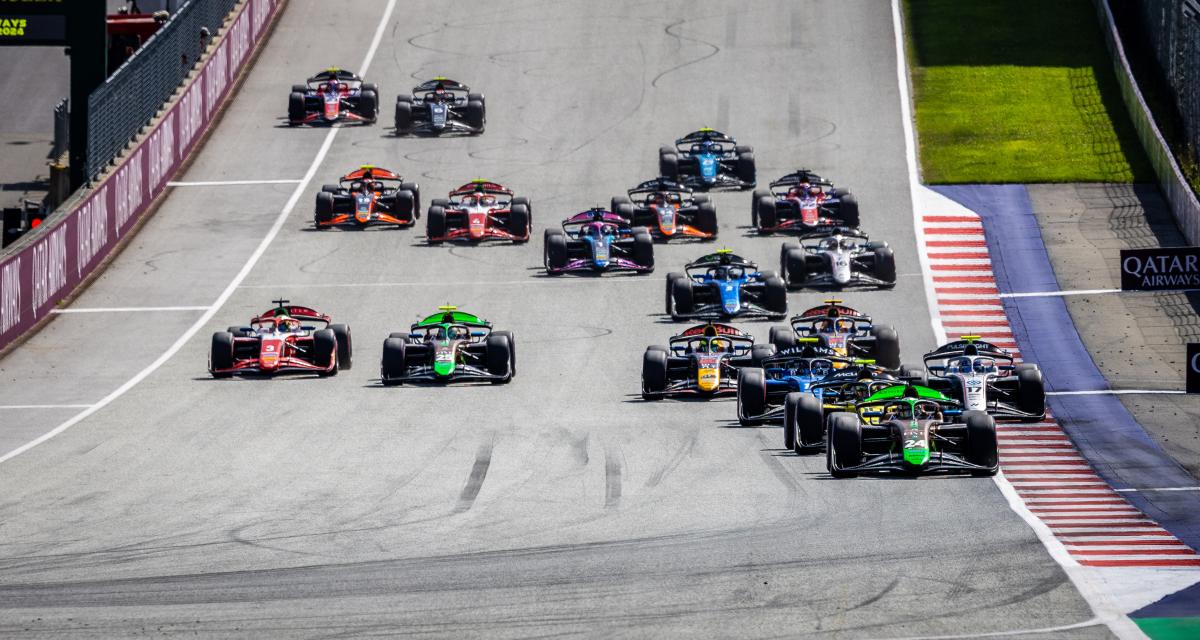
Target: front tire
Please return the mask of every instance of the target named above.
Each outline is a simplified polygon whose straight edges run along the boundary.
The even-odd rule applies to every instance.
[[[667,373],[668,353],[664,350],[656,349],[652,347],[644,351],[642,373],[642,396],[644,400],[651,401],[663,399],[661,393],[665,390],[667,383]]]
[[[759,416],[766,412],[767,398],[767,388],[764,370],[756,367],[746,367],[741,369],[738,375],[737,395],[739,423],[745,426],[754,426],[762,424],[763,420]]]
[[[339,368],[345,370],[351,370],[353,360],[352,339],[350,329],[348,325],[344,324],[333,324],[328,327],[335,335],[337,342],[337,356]]]

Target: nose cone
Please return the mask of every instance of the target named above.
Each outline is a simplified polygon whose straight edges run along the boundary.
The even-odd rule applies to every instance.
[[[719,373],[719,369],[715,368],[701,368],[698,372],[698,378],[697,383],[700,390],[706,392],[714,391],[719,385],[720,380]]]

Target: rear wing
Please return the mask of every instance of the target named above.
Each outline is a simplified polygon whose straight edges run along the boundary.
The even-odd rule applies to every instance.
[[[252,319],[251,324],[267,321],[279,316],[289,316],[301,320],[309,320],[323,322],[327,324],[331,323],[331,318],[308,307],[296,305],[291,305],[289,300],[276,300],[274,302],[277,306],[262,313]]]
[[[628,195],[632,198],[638,195],[646,194],[663,191],[674,192],[690,195],[693,191],[691,188],[668,178],[662,177],[642,182],[635,187],[627,191]]]
[[[964,336],[962,339],[950,342],[924,355],[923,359],[927,364],[932,361],[944,361],[955,357],[966,356],[979,356],[990,357],[995,359],[1006,360],[1011,364],[1014,358],[1012,354],[1006,350],[972,336]]]
[[[841,226],[836,226],[807,232],[800,235],[797,239],[803,244],[808,241],[808,246],[816,246],[821,241],[834,236],[839,236],[869,241],[869,236],[864,232],[856,228]]]
[[[339,181],[345,182],[366,179],[382,181],[402,181],[403,179],[401,175],[386,169],[369,165],[364,165],[357,169],[352,171],[344,175]]]
[[[833,183],[810,170],[806,169],[800,169],[792,173],[786,175],[770,183],[770,187],[771,191],[786,189],[803,184],[833,188]]]
[[[675,141],[676,146],[688,145],[700,142],[707,141],[722,143],[736,144],[736,140],[724,133],[710,128],[702,128],[702,129],[692,132]]]
[[[449,193],[450,198],[459,196],[475,194],[488,194],[512,196],[513,191],[497,183],[481,179],[476,179],[457,188]]]
[[[738,354],[742,355],[749,351],[755,342],[753,336],[733,326],[719,323],[709,323],[702,325],[696,325],[671,338],[670,343],[674,349],[675,344],[684,343],[699,338],[721,338],[729,340]]]
[[[314,75],[306,80],[308,84],[326,82],[335,79],[345,82],[354,82],[361,83],[362,79],[355,73],[345,70],[337,68],[329,68]]]
[[[445,91],[450,91],[469,92],[470,88],[465,84],[443,77],[436,77],[413,88],[413,93],[434,91],[440,83]]]
[[[625,231],[631,230],[632,228],[628,221],[622,217],[618,215],[601,208],[594,208],[586,211],[578,213],[567,219],[562,222],[563,230],[569,233],[573,231],[572,227],[577,227],[595,222],[604,222],[617,226],[620,230]]]
[[[757,264],[741,256],[734,254],[728,250],[722,250],[714,253],[703,256],[689,263],[684,267],[685,271],[716,266],[739,266],[757,271],[758,267]]]

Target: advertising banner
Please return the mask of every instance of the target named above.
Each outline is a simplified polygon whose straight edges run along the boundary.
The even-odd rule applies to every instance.
[[[1200,288],[1200,247],[1165,247],[1161,248],[1121,250],[1121,290],[1145,291],[1191,289]]]

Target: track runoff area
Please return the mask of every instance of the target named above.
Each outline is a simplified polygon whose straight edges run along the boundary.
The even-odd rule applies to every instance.
[[[664,275],[722,247],[772,270],[785,238],[751,229],[751,189],[702,190],[717,213],[717,240],[655,242],[653,275],[547,276],[544,233],[660,172],[659,147],[706,125],[753,145],[758,185],[807,167],[852,190],[861,208],[861,227],[895,252],[895,286],[836,292],[846,305],[896,329],[901,361],[912,362],[957,334],[952,317],[1008,349],[989,302],[961,309],[939,278],[935,212],[920,210],[897,9],[879,2],[771,3],[735,11],[721,3],[695,3],[673,10],[636,4],[489,5],[470,21],[446,24],[440,3],[346,2],[336,15],[316,0],[293,0],[221,123],[138,238],[74,304],[4,360],[3,409],[11,439],[0,473],[9,494],[1,586],[9,633],[52,634],[87,625],[117,636],[153,628],[213,634],[413,633],[523,637],[542,633],[766,636],[787,633],[860,637],[972,637],[1000,634],[1137,637],[1122,608],[1083,562],[1125,559],[1130,545],[1091,545],[1056,498],[1065,483],[1096,483],[1051,421],[999,422],[996,432],[1004,480],[939,474],[913,482],[890,473],[833,481],[824,454],[791,453],[777,424],[740,425],[735,399],[645,401],[641,395],[642,351],[693,326],[664,315]],[[322,324],[295,305],[353,327],[353,365],[335,375],[210,377],[210,336],[258,317],[281,329],[278,306],[302,324]],[[387,338],[433,316],[417,333],[482,328],[463,316],[440,322],[438,308],[448,303],[511,332],[507,361],[493,363],[486,343],[478,370],[512,377],[504,384],[385,386],[377,370]],[[313,231],[321,186],[365,165],[389,169],[420,188],[416,228]],[[530,242],[428,244],[426,223],[433,201],[480,176],[530,200]],[[442,75],[486,94],[486,129],[479,135],[397,135],[389,128],[395,96]],[[335,65],[377,86],[381,117],[375,124],[290,127],[282,106],[289,87]],[[799,65],[826,70],[836,81],[816,91],[784,87],[779,101],[725,87],[776,85]],[[1180,548],[1095,485],[1099,514],[1154,537],[1156,550]],[[789,315],[821,305],[831,292],[802,288],[786,292]],[[418,343],[398,336],[413,360],[440,353],[438,337]],[[765,346],[773,321],[730,322]],[[271,340],[312,355],[320,345],[273,330]],[[804,28],[815,14],[845,38],[824,38]],[[1068,473],[1042,477],[1044,452]],[[339,356],[336,335],[332,352],[325,337],[324,374]],[[721,349],[721,336],[709,336],[692,351]],[[69,367],[78,383],[51,385]]]

